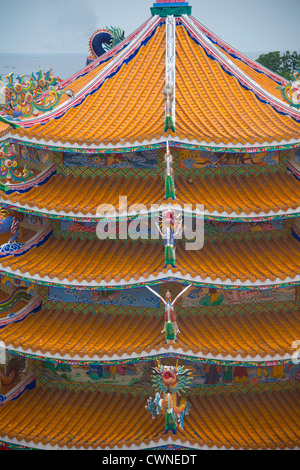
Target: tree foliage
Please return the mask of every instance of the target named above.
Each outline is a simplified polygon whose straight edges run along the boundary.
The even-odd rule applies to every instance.
[[[300,64],[300,55],[296,51],[292,52],[288,51],[281,53],[278,51],[275,51],[264,54],[262,54],[255,60],[270,70],[283,77],[289,80],[293,80],[293,74],[299,70]]]

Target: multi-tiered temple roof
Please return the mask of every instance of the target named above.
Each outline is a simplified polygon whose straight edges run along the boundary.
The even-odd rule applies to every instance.
[[[0,114],[0,138],[3,143],[1,193],[4,223],[9,227],[0,233],[0,340],[12,358],[5,370],[0,368],[0,440],[10,446],[50,449],[135,449],[176,444],[190,448],[282,449],[299,447],[299,366],[294,354],[299,337],[300,285],[300,170],[296,153],[300,145],[300,107],[285,98],[289,82],[229,46],[191,16],[191,7],[185,2],[167,0],[153,4],[152,15],[141,27],[65,81],[59,81],[55,87],[56,105],[50,106],[51,89],[41,94],[32,113]],[[178,214],[184,209],[195,222],[204,221],[204,245],[196,250],[186,250],[186,238],[176,242],[176,258],[170,261],[161,239],[117,237],[98,239],[96,224],[106,219],[109,227],[134,221],[137,216],[153,218],[167,210]],[[171,368],[178,362],[191,369],[194,381],[187,393],[191,409],[174,434],[165,433],[163,416],[151,418],[150,375],[156,360]],[[188,285],[192,289],[176,304],[179,332],[175,342],[162,333],[163,302],[153,300],[179,296]],[[145,151],[156,163],[150,167],[127,164],[132,155],[138,160]],[[5,180],[5,167],[19,169]],[[168,192],[166,182],[170,175],[175,190]],[[18,368],[25,357],[25,370],[13,376]],[[98,206],[107,205],[105,217]]]

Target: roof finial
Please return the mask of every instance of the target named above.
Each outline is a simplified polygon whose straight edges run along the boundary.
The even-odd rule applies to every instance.
[[[153,16],[158,15],[162,17],[166,17],[171,15],[177,17],[178,17],[184,14],[191,15],[191,6],[189,6],[188,2],[180,0],[156,0],[156,3],[154,3],[152,9],[151,7],[151,12]]]

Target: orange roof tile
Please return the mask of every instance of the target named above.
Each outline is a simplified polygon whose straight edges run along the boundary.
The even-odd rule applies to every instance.
[[[110,143],[117,144],[122,140],[128,142],[139,140],[150,140],[162,135],[164,123],[164,112],[163,99],[165,49],[164,44],[165,40],[164,27],[157,27],[154,35],[144,47],[143,45],[127,65],[125,61],[117,74],[106,80],[99,89],[92,94],[88,94],[80,106],[72,107],[64,114],[63,118],[51,119],[45,124],[37,124],[27,129],[18,129],[16,133],[20,136],[41,139],[48,141],[80,144],[85,143],[89,144]],[[95,70],[84,77],[85,81],[94,79]],[[72,83],[72,89],[76,86]]]
[[[71,89],[75,95],[79,92],[91,82],[103,69],[109,65],[114,58],[116,58],[123,49],[134,40],[140,31],[147,27],[151,22],[151,17],[142,25],[135,31],[115,46],[107,51],[97,59],[92,62],[81,70],[74,74],[74,75],[59,83],[57,87],[58,89],[63,90]],[[61,101],[65,101],[68,99],[64,94]]]
[[[101,204],[111,204],[118,212],[119,204],[119,196],[126,196],[128,210],[135,205],[138,213],[138,204],[144,204],[149,211],[152,205],[157,204],[162,205],[168,202],[182,206],[189,205],[204,204],[205,213],[211,215],[242,215],[246,217],[262,215],[273,215],[300,210],[300,184],[298,180],[288,173],[278,172],[276,174],[255,176],[201,177],[197,176],[186,178],[181,176],[175,181],[176,191],[176,201],[168,201],[164,200],[164,180],[159,177],[144,179],[140,177],[113,177],[89,178],[58,175],[51,178],[45,185],[35,187],[27,193],[15,193],[7,195],[1,191],[2,200],[10,204],[15,204],[45,213],[50,211],[55,214],[88,217],[97,217],[97,207]]]
[[[162,445],[169,439],[174,443],[180,443],[192,448],[261,449],[292,449],[299,446],[299,422],[296,418],[299,408],[299,393],[294,391],[255,393],[237,393],[199,397],[189,397],[191,408],[190,414],[185,417],[184,429],[178,429],[176,434],[165,434],[163,414],[152,420],[151,414],[146,410],[147,400],[144,396],[121,395],[104,393],[60,390],[37,387],[30,391],[25,391],[17,400],[4,403],[1,408],[0,419],[0,436],[5,441],[13,440],[21,444],[36,447],[50,446],[50,448],[88,449],[125,448],[144,446],[151,447]]]
[[[85,240],[56,238],[52,235],[40,248],[34,248],[18,258],[10,256],[1,262],[0,269],[15,274],[48,282],[70,283],[74,285],[82,284],[107,286],[121,283],[132,284],[165,278],[170,275],[175,278],[192,280],[192,282],[225,283],[232,285],[254,284],[259,285],[296,281],[300,273],[300,257],[299,242],[291,235],[285,238],[268,240],[264,238],[240,241],[206,242],[201,250],[186,250],[183,242],[178,243],[176,251],[176,267],[164,267],[164,248],[162,244],[157,242],[151,244],[138,241],[128,243],[106,239]]]
[[[10,200],[12,204],[16,203],[22,206],[24,205],[41,210],[79,214],[80,213],[84,216],[91,215],[96,217],[97,213],[97,207],[101,204],[111,204],[117,209],[119,205],[119,196],[127,196],[128,207],[135,204],[144,204],[148,207],[155,203],[159,203],[163,201],[164,193],[164,180],[159,177],[144,179],[141,177],[127,177],[115,178],[110,176],[98,178],[78,177],[59,175],[51,178],[48,183],[42,186],[33,188],[32,190],[24,194],[18,193],[7,195],[3,192],[0,193],[4,202]]]
[[[0,120],[0,137],[4,137],[9,131],[11,126],[9,124],[5,123]]]
[[[163,324],[163,311],[160,319],[155,316],[135,316],[124,313],[119,316],[112,316],[108,309],[106,314],[88,313],[84,314],[71,311],[44,310],[31,315],[22,322],[8,325],[0,331],[0,338],[9,349],[20,348],[24,351],[68,359],[103,360],[121,358],[129,358],[133,355],[146,355],[164,352],[170,349],[204,357],[210,354],[227,360],[239,356],[250,359],[259,356],[264,359],[268,356],[279,359],[287,354],[291,356],[294,352],[292,345],[295,337],[300,337],[300,322],[298,312],[283,312],[275,313],[265,312],[261,314],[249,313],[242,315],[207,316],[182,318],[177,317],[180,333],[175,344],[165,344],[164,336],[161,332]]]
[[[209,39],[227,59],[229,61],[233,63],[265,90],[282,101],[282,95],[277,85],[285,84],[289,81],[268,69],[259,63],[236,50],[226,43],[203,25],[197,19],[193,18],[194,23]]]
[[[160,141],[168,137],[181,141],[216,146],[232,145],[244,147],[300,141],[300,112],[285,102],[276,88],[278,84],[271,75],[259,73],[252,65],[236,60],[205,36],[201,39],[201,29],[193,19],[177,21],[176,36],[176,132],[164,133],[165,104],[163,94],[166,61],[165,26],[163,19],[154,19],[154,23],[145,27],[149,40],[124,61],[116,71],[113,59],[94,68],[72,82],[71,87],[78,95],[74,101],[66,101],[44,116],[21,122],[21,128],[10,130],[12,134],[25,140],[32,139],[58,145],[120,147],[129,144]],[[125,49],[130,51],[131,43],[115,56],[121,61]]]
[[[195,140],[199,142],[204,141],[208,143],[227,144],[231,143],[235,145],[260,143],[296,139],[300,138],[300,123],[288,116],[283,116],[270,106],[262,103],[253,91],[246,90],[234,75],[230,75],[223,69],[218,61],[210,58],[202,47],[196,45],[184,27],[177,26],[177,41],[176,83],[178,90],[176,94],[176,133],[182,139]]]
[[[182,205],[187,204],[204,204],[205,209],[211,214],[213,213],[229,215],[236,214],[250,216],[278,214],[280,212],[285,212],[298,209],[300,205],[300,186],[299,182],[293,175],[281,172],[274,174],[263,174],[258,176],[242,175],[244,176],[208,177],[203,178],[195,176],[187,178],[181,177],[175,182],[177,199]],[[192,183],[188,182],[192,179]]]

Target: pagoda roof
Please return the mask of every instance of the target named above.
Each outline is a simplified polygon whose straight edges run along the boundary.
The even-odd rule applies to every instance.
[[[257,146],[294,144],[300,141],[300,111],[283,99],[277,86],[288,84],[286,80],[269,71],[228,46],[211,33],[192,17],[184,14],[174,20],[176,32],[172,45],[175,49],[175,113],[176,131],[164,131],[165,106],[163,93],[169,57],[166,53],[166,42],[166,23],[170,20],[155,15],[140,28],[138,32],[109,52],[93,65],[60,86],[73,91],[74,97],[65,99],[53,110],[36,117],[20,120],[18,129],[11,129],[10,134],[15,138],[40,144],[78,148],[121,148],[137,145],[149,145],[168,140],[197,145],[204,145],[212,147],[234,147],[245,148]]]
[[[161,18],[157,17],[150,20],[134,40],[107,62],[102,58],[98,66],[87,73],[83,72],[82,76],[67,84],[66,88],[72,90],[76,96],[70,100],[65,100],[51,113],[29,121],[22,121],[22,128],[17,130],[17,136],[33,138],[27,134],[32,132],[36,135],[34,130],[40,127],[41,133],[37,140],[67,143],[72,145],[72,141],[78,146],[84,144],[98,146],[101,140],[106,145],[112,142],[116,144],[122,141],[148,140],[162,135],[164,123],[164,100],[162,92],[165,73],[165,33]],[[43,131],[47,127],[47,136],[43,136]],[[59,129],[61,123],[65,129]],[[51,126],[54,130],[50,131]]]
[[[97,391],[75,391],[51,389],[38,386],[32,390],[26,390],[17,400],[5,402],[1,407],[0,420],[0,436],[4,441],[25,446],[47,449],[130,449],[149,448],[168,444],[177,444],[196,449],[293,449],[299,446],[299,420],[295,419],[299,408],[299,394],[297,390],[277,391],[258,393],[248,392],[188,397],[191,404],[190,414],[185,416],[184,429],[178,428],[176,435],[165,433],[165,420],[163,414],[152,420],[151,414],[146,410],[147,398],[139,395],[104,393]]]
[[[1,262],[0,267],[2,272],[40,283],[56,283],[75,287],[79,285],[87,287],[123,287],[172,279],[195,284],[253,287],[264,286],[268,287],[299,282],[300,270],[300,261],[299,242],[291,234],[286,237],[268,239],[264,238],[251,240],[206,242],[201,250],[185,249],[184,241],[179,241],[176,248],[176,266],[164,266],[164,245],[158,242],[148,243],[139,240],[135,242],[117,241],[110,239],[81,240],[50,236],[43,245],[17,257],[9,256]]]
[[[176,200],[164,199],[164,180],[159,176],[151,178],[136,177],[117,177],[107,176],[101,177],[66,176],[62,174],[53,176],[45,185],[33,187],[29,192],[8,194],[0,192],[2,201],[17,208],[22,208],[26,210],[43,214],[63,217],[100,218],[96,208],[103,203],[115,207],[115,217],[122,213],[119,207],[119,193],[127,197],[127,216],[139,214],[139,208],[143,206],[147,211],[158,210],[155,205],[160,209],[169,204],[175,209],[183,210],[187,205],[196,210],[196,205],[203,204],[204,216],[238,218],[277,217],[283,215],[300,213],[300,182],[290,173],[285,173],[278,171],[271,176],[268,174],[240,176],[209,176],[205,178],[193,175],[192,179],[180,176],[176,180]],[[118,192],[115,188],[121,188]]]
[[[300,332],[299,312],[289,311],[254,313],[246,313],[242,315],[200,316],[177,317],[180,333],[175,344],[166,344],[161,330],[163,323],[163,311],[160,318],[155,315],[135,315],[124,312],[114,316],[110,310],[100,314],[49,309],[43,309],[35,314],[30,314],[23,322],[12,323],[0,331],[0,338],[6,348],[27,354],[65,360],[92,361],[106,361],[127,360],[136,356],[153,357],[167,352],[182,355],[228,361],[264,361],[290,359],[294,351],[291,344]]]

